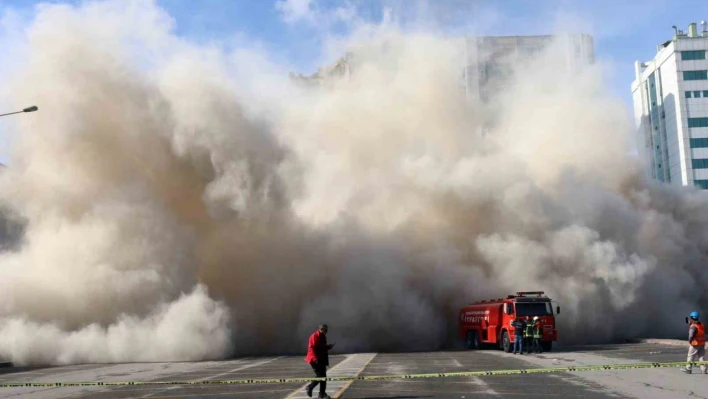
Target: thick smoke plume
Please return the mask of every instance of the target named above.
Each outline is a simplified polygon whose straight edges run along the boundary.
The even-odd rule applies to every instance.
[[[622,103],[605,92],[599,66],[569,75],[548,54],[514,80],[493,105],[468,102],[460,85],[461,64],[459,43],[430,34],[407,34],[385,27],[370,27],[347,44],[358,56],[356,73],[320,88],[303,88],[288,80],[288,70],[254,49],[193,45],[174,36],[171,18],[151,3],[120,1],[79,6],[42,6],[25,34],[26,44],[10,98],[19,106],[37,102],[41,111],[21,119],[11,166],[2,173],[0,198],[26,221],[22,241],[0,255],[0,356],[20,364],[209,359],[248,354],[303,353],[307,335],[321,322],[327,322],[340,351],[433,350],[456,342],[457,309],[469,302],[524,290],[544,290],[562,305],[559,333],[565,343],[598,342],[641,336],[673,336],[684,333],[681,316],[707,302],[708,196],[695,190],[653,185],[644,179],[631,152],[632,125]],[[493,126],[487,134],[478,134],[482,125]]]

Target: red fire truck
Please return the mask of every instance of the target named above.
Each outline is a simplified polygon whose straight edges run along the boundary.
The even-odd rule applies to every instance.
[[[509,295],[505,298],[485,300],[471,304],[461,309],[459,319],[459,331],[461,339],[465,340],[466,346],[470,349],[478,349],[484,345],[497,345],[506,352],[510,352],[512,343],[514,339],[514,329],[510,323],[518,317],[530,323],[534,316],[538,316],[543,326],[542,349],[549,352],[552,348],[552,342],[557,340],[557,332],[551,299],[544,295],[544,291],[534,291],[532,292],[518,292],[514,295]],[[556,306],[556,314],[560,314],[560,307]]]

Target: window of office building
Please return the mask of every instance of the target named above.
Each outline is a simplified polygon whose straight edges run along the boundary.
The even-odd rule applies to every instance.
[[[685,98],[692,98],[692,92],[690,91],[685,91]]]
[[[701,92],[699,91],[693,91],[693,97],[696,98],[700,98],[701,96]]]
[[[695,169],[708,169],[708,159],[692,159],[692,168]]]
[[[708,189],[708,180],[694,180],[694,186],[701,189]]]
[[[706,51],[704,50],[698,50],[696,51],[682,51],[681,54],[681,59],[684,60],[702,60],[706,59]]]
[[[699,118],[688,118],[688,126],[689,128],[693,128],[708,127],[708,117],[701,117]]]
[[[695,71],[684,71],[683,74],[683,79],[686,80],[708,80],[708,71],[706,70],[699,70]]]
[[[651,100],[651,105],[654,106],[656,105],[657,97],[656,89],[654,88],[655,84],[655,74],[653,73],[649,76],[648,80],[650,84],[649,94],[650,102]]]
[[[708,138],[691,138],[690,141],[690,147],[693,148],[708,148]]]

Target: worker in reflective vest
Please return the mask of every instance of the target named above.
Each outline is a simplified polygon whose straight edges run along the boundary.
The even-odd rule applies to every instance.
[[[541,353],[543,352],[541,344],[542,334],[543,333],[542,324],[538,316],[533,317],[533,349],[535,353]]]
[[[688,363],[686,367],[683,371],[689,374],[692,372],[692,367],[691,362],[695,362],[697,360],[700,362],[705,362],[705,332],[704,325],[699,320],[699,313],[695,311],[690,314],[689,325],[689,348],[687,360]],[[701,364],[700,369],[703,374],[708,374],[707,366]]]
[[[531,353],[532,349],[533,350],[532,346],[533,342],[533,332],[534,326],[532,322],[532,321],[527,319],[527,322],[526,327],[524,333],[524,340],[525,340],[524,344],[527,349],[527,353]]]

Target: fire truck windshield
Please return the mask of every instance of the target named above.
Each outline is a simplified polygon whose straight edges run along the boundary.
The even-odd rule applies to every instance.
[[[523,303],[517,302],[515,305],[517,317],[530,316],[551,316],[553,315],[551,303],[547,302]]]

